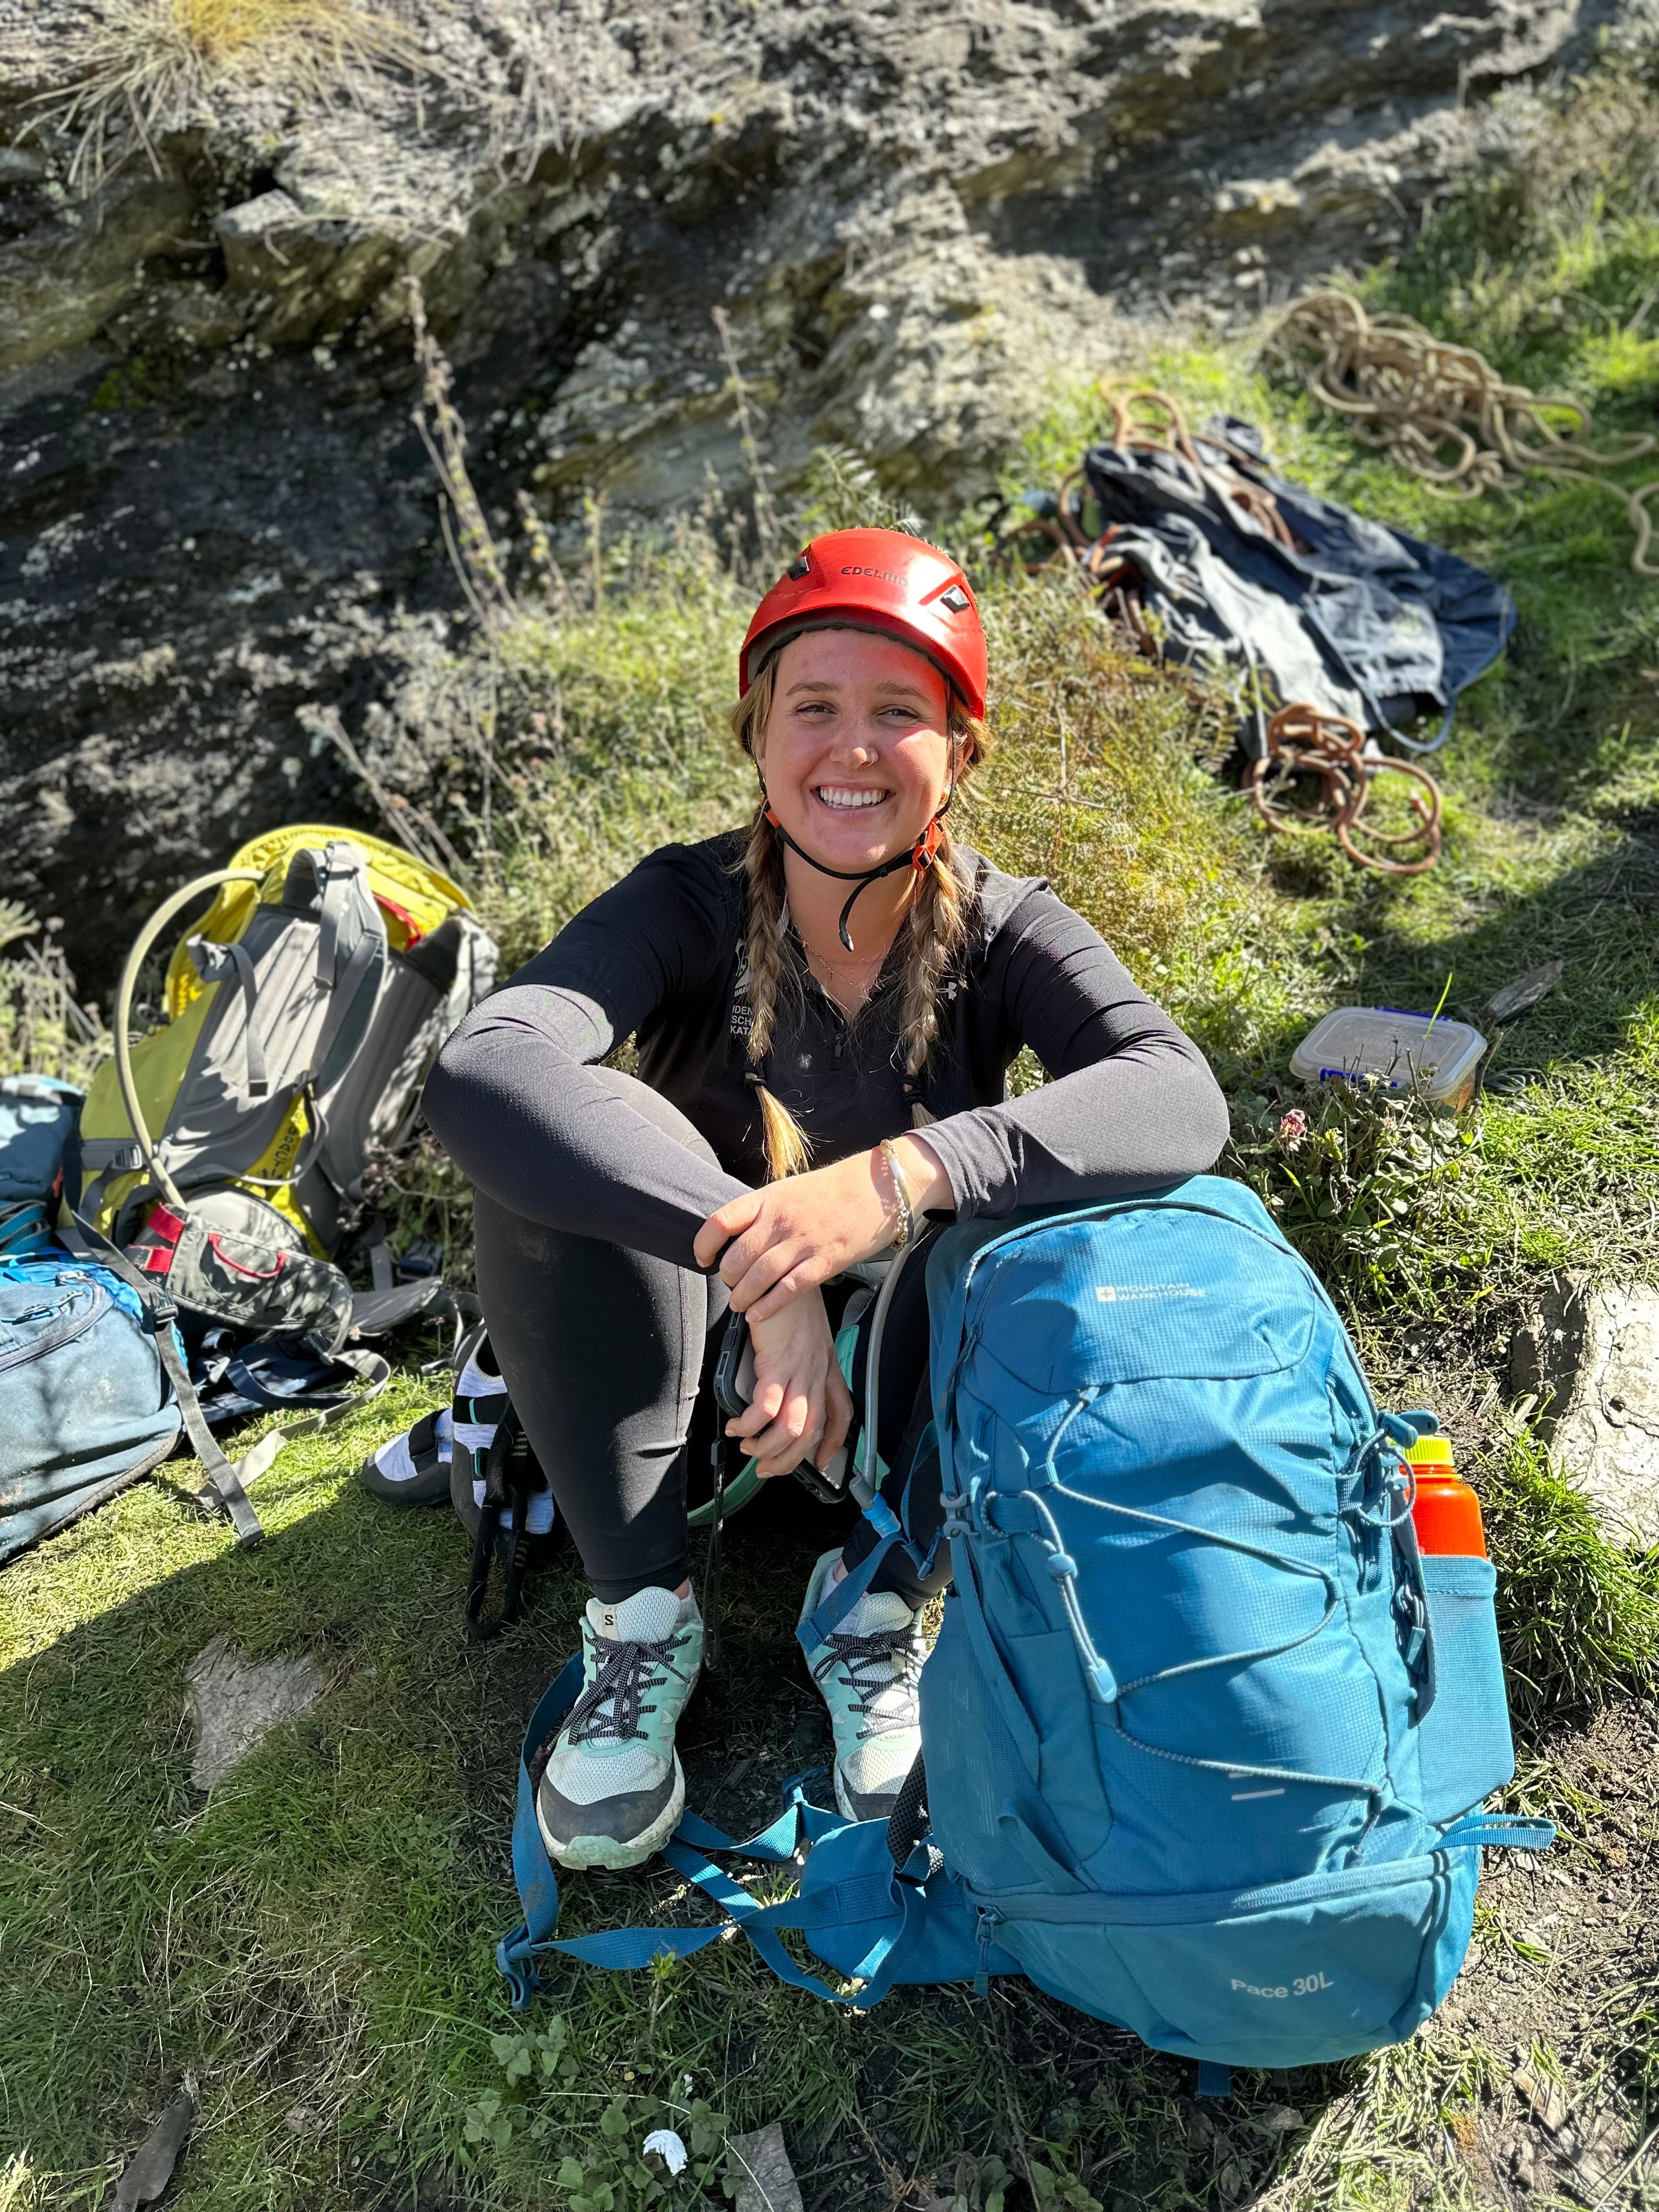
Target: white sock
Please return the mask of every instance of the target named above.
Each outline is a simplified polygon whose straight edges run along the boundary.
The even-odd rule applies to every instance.
[[[555,1505],[550,1489],[533,1493],[528,1500],[526,1513],[526,1530],[532,1536],[546,1534],[551,1531],[556,1517]],[[481,1510],[483,1505],[485,1485],[482,1480],[475,1480],[472,1486],[474,1503]],[[514,1510],[509,1504],[502,1511],[501,1525],[503,1529],[510,1529],[514,1524]]]

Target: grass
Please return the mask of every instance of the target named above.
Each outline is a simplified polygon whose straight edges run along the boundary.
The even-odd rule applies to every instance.
[[[1502,1563],[1498,1616],[1513,1714],[1523,1730],[1561,1708],[1582,1707],[1616,1696],[1652,1690],[1659,1662],[1659,1589],[1652,1559],[1643,1559],[1607,1541],[1584,1498],[1528,1433],[1522,1432],[1484,1468],[1481,1488],[1493,1552]]]
[[[364,15],[353,0],[165,0],[169,26],[209,66],[224,66],[277,45],[298,42],[325,49],[333,58],[342,58],[362,33]]]
[[[72,36],[70,84],[43,103],[47,120],[69,133],[74,145],[70,179],[82,188],[95,185],[108,161],[135,143],[155,165],[161,138],[212,118],[218,96],[245,85],[273,88],[306,106],[324,106],[359,89],[364,72],[388,65],[423,73],[433,67],[404,22],[361,0],[99,0]]]
[[[810,2206],[897,2203],[911,2176],[944,2182],[970,2212],[1038,2206],[1464,2208],[1481,2188],[1465,2153],[1503,2100],[1508,2059],[1443,2021],[1400,2051],[1297,2077],[1243,2077],[1234,2106],[1195,2106],[1186,2070],[1026,1990],[904,1991],[861,2021],[782,1990],[734,1943],[641,1978],[559,1968],[521,2043],[489,1954],[514,1912],[507,1845],[522,1721],[569,1642],[580,1591],[568,1568],[548,1576],[524,1628],[483,1649],[459,1636],[466,1548],[450,1516],[378,1510],[354,1486],[356,1462],[433,1398],[409,1375],[344,1430],[290,1448],[260,1488],[269,1542],[245,1556],[166,1479],[145,1484],[0,1577],[0,2212],[94,2204],[188,2067],[201,2081],[202,2116],[172,2201],[186,2207],[600,2208],[636,2201],[638,2137],[656,2116],[719,2136],[781,2116]],[[1416,1395],[1414,1346],[1475,1406],[1522,1759],[1516,1808],[1559,1808],[1587,1850],[1615,1793],[1563,1780],[1558,1753],[1585,1709],[1648,1689],[1659,1636],[1651,1567],[1605,1543],[1571,1484],[1494,1413],[1508,1329],[1550,1269],[1651,1273],[1659,1194],[1659,1000],[1651,949],[1659,878],[1659,622],[1606,494],[1547,479],[1478,504],[1448,503],[1349,438],[1243,349],[1193,348],[1147,364],[1198,413],[1221,404],[1267,423],[1285,468],[1357,506],[1453,544],[1509,581],[1522,619],[1510,659],[1470,695],[1447,753],[1448,854],[1439,871],[1407,884],[1356,876],[1329,850],[1269,844],[1228,787],[1194,764],[1213,738],[1215,706],[1123,654],[1057,580],[986,576],[1000,753],[962,805],[966,832],[1003,865],[1052,877],[1209,1050],[1234,1103],[1234,1168],[1263,1191],[1346,1306],[1380,1388]],[[654,843],[724,826],[748,803],[747,775],[722,734],[732,659],[754,594],[727,516],[713,506],[654,542],[607,534],[595,509],[581,573],[562,574],[533,530],[513,577],[517,613],[456,667],[474,733],[425,805],[464,851],[510,963]],[[1651,185],[1659,108],[1634,80],[1608,79],[1567,105],[1538,160],[1443,210],[1402,261],[1359,279],[1365,296],[1483,347],[1508,374],[1586,398],[1603,433],[1647,426],[1659,389],[1659,230]],[[771,1499],[734,1527],[728,1573],[732,1674],[699,1696],[684,1732],[694,1802],[729,1827],[763,1818],[779,1778],[823,1755],[823,1729],[792,1652],[792,1602],[824,1532],[810,1506]],[[1320,1011],[1345,1000],[1479,1011],[1515,972],[1559,956],[1564,984],[1502,1038],[1495,1071],[1515,1083],[1455,1125],[1406,1102],[1299,1091],[1284,1073],[1291,1046]],[[179,1716],[185,1661],[227,1628],[252,1654],[308,1651],[331,1682],[325,1698],[204,1801],[190,1789]],[[1651,2094],[1652,1979],[1606,1994],[1597,2098],[1634,2116]],[[1053,478],[1101,426],[1098,400],[1081,387],[1050,394],[1008,466],[1009,487]],[[568,1885],[570,1931],[692,1913],[662,1869]],[[402,1236],[440,1234],[465,1266],[465,1193],[429,1151],[394,1170]],[[806,500],[818,525],[875,512],[880,489],[844,454],[822,464]],[[39,990],[9,1048],[40,1064],[68,1050],[68,1016]],[[1546,1971],[1494,1906],[1482,1946],[1523,1978]],[[1296,1104],[1311,1128],[1292,1145],[1279,1125]]]

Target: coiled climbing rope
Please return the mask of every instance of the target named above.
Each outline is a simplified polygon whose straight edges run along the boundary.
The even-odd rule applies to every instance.
[[[1420,874],[1437,864],[1442,848],[1442,793],[1433,777],[1419,764],[1368,749],[1364,732],[1352,720],[1297,702],[1280,708],[1267,725],[1267,754],[1249,765],[1243,784],[1265,825],[1273,833],[1330,832],[1351,862],[1363,868],[1397,876]],[[1387,775],[1403,776],[1415,787],[1409,793],[1413,825],[1391,832],[1364,820],[1367,800],[1378,777]],[[1420,848],[1402,858],[1375,848]],[[1311,803],[1304,796],[1310,783],[1315,787]]]
[[[1649,559],[1655,531],[1650,503],[1659,492],[1659,477],[1631,490],[1597,474],[1659,451],[1659,436],[1639,431],[1600,445],[1591,444],[1589,413],[1579,402],[1506,382],[1478,350],[1443,342],[1408,316],[1371,313],[1346,293],[1321,289],[1296,302],[1278,323],[1269,345],[1319,403],[1344,416],[1358,439],[1384,449],[1401,467],[1449,495],[1466,497],[1520,487],[1532,470],[1594,483],[1622,500],[1636,540],[1630,564],[1639,574],[1659,576],[1659,564]]]

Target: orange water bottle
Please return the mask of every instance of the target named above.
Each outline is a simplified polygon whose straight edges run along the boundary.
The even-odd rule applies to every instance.
[[[1474,1489],[1455,1474],[1452,1446],[1449,1438],[1437,1434],[1422,1437],[1403,1453],[1414,1477],[1413,1522],[1421,1553],[1487,1556],[1480,1503]]]

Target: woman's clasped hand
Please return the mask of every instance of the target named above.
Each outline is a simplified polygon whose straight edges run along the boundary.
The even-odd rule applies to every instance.
[[[744,1413],[726,1423],[726,1432],[755,1458],[757,1472],[763,1478],[788,1474],[809,1457],[819,1468],[826,1466],[846,1440],[853,1411],[850,1394],[841,1372],[822,1292],[815,1287],[790,1300],[768,1320],[750,1324],[757,1370],[754,1395]]]
[[[913,1213],[952,1207],[950,1179],[926,1140],[907,1134],[896,1141],[892,1164],[878,1151],[859,1154],[744,1194],[710,1214],[694,1239],[695,1257],[706,1268],[718,1261],[733,1309],[748,1316],[756,1358],[757,1390],[747,1412],[726,1424],[727,1434],[744,1443],[763,1478],[789,1473],[805,1458],[825,1467],[844,1443],[851,1419],[851,1399],[840,1372],[820,1286],[857,1261],[872,1257],[892,1243],[899,1216],[891,1177],[896,1166]]]

